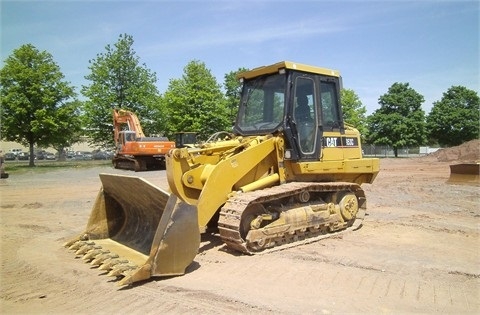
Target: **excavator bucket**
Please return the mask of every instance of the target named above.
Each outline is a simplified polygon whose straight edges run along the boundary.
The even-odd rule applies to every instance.
[[[85,232],[65,244],[65,246],[75,251],[76,255],[96,266],[101,270],[106,270],[110,276],[117,276],[120,280],[118,285],[126,285],[155,276],[172,276],[184,274],[186,269],[193,261],[198,251],[200,243],[200,235],[196,208],[181,201],[173,194],[168,193],[139,177],[108,174],[100,174],[102,187],[95,201]]]

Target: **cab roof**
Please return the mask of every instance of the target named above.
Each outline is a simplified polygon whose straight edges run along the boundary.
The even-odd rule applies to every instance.
[[[267,74],[277,73],[281,69],[289,69],[301,71],[309,73],[326,75],[331,76],[340,77],[340,72],[337,70],[328,69],[299,63],[288,61],[282,61],[271,65],[258,67],[248,71],[238,74],[237,78],[241,78],[248,79],[256,77]]]

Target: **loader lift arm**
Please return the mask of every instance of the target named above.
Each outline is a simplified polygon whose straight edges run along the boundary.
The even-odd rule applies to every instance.
[[[167,179],[172,192],[185,202],[197,208],[200,231],[204,232],[210,220],[232,194],[236,192],[245,192],[270,186],[276,184],[280,184],[281,173],[284,169],[278,166],[284,162],[277,155],[283,148],[283,140],[279,138],[270,136],[258,137],[238,138],[234,140],[222,142],[198,150],[177,149],[170,152],[167,158]],[[175,174],[183,174],[181,177]]]

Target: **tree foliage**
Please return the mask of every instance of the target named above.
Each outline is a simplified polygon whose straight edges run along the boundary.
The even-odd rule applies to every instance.
[[[197,132],[199,140],[205,140],[212,134],[216,132],[231,129],[231,125],[225,100],[220,87],[215,78],[202,62],[195,60],[188,63],[184,69],[184,73],[181,79],[171,79],[162,100],[166,109],[167,117],[168,121],[167,125],[168,135],[171,136],[176,132],[185,131]]]
[[[363,139],[366,137],[368,129],[367,127],[366,110],[365,106],[363,106],[361,101],[358,96],[353,90],[349,89],[342,89],[340,92],[340,98],[342,106],[343,116],[344,121],[358,129],[361,134]]]
[[[398,156],[398,148],[406,146],[416,146],[424,144],[426,140],[425,112],[420,108],[424,101],[424,97],[418,93],[406,83],[394,83],[384,95],[380,96],[379,101],[380,108],[375,111],[369,118],[369,132],[368,139],[370,143],[387,145],[392,146],[396,157]]]
[[[227,105],[229,119],[233,124],[236,118],[239,104],[242,85],[240,81],[237,79],[237,75],[243,72],[248,71],[248,69],[243,67],[236,70],[237,71],[232,71],[224,75],[224,85],[226,101],[226,107]]]
[[[431,111],[427,118],[427,125],[430,139],[437,142],[443,146],[455,146],[467,141],[480,138],[480,99],[476,92],[468,89],[462,86],[453,86],[445,92],[441,100],[434,103]]]
[[[83,106],[82,102],[77,100],[65,103],[65,105],[59,108],[57,112],[58,122],[59,120],[57,131],[51,141],[51,146],[56,149],[59,154],[59,159],[61,160],[65,159],[65,149],[80,141],[83,134],[81,115],[81,109]]]
[[[139,117],[145,134],[160,133],[163,129],[164,120],[162,111],[159,105],[159,95],[156,85],[156,74],[148,69],[145,64],[141,64],[132,47],[134,43],[133,37],[123,33],[113,47],[108,44],[105,48],[106,52],[98,54],[95,60],[90,60],[90,73],[85,78],[91,82],[89,86],[82,86],[82,94],[89,99],[85,103],[85,122],[92,144],[101,147],[111,147],[113,143],[113,123],[112,112],[113,108],[120,108],[132,111]]]
[[[74,89],[64,79],[59,67],[48,52],[39,50],[31,44],[26,44],[15,50],[6,60],[4,66],[0,71],[1,97],[1,136],[4,140],[17,142],[29,147],[30,155],[30,166],[34,166],[34,146],[46,147],[63,143],[73,142],[72,134],[80,128],[80,122],[75,108],[65,102],[75,96]]]

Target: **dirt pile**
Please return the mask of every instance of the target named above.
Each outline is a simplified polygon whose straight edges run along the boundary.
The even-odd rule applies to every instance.
[[[476,139],[477,140],[472,140],[464,143],[458,146],[449,148],[441,149],[431,154],[432,156],[436,157],[438,161],[443,162],[457,161],[462,162],[476,162],[480,161],[480,140]]]

